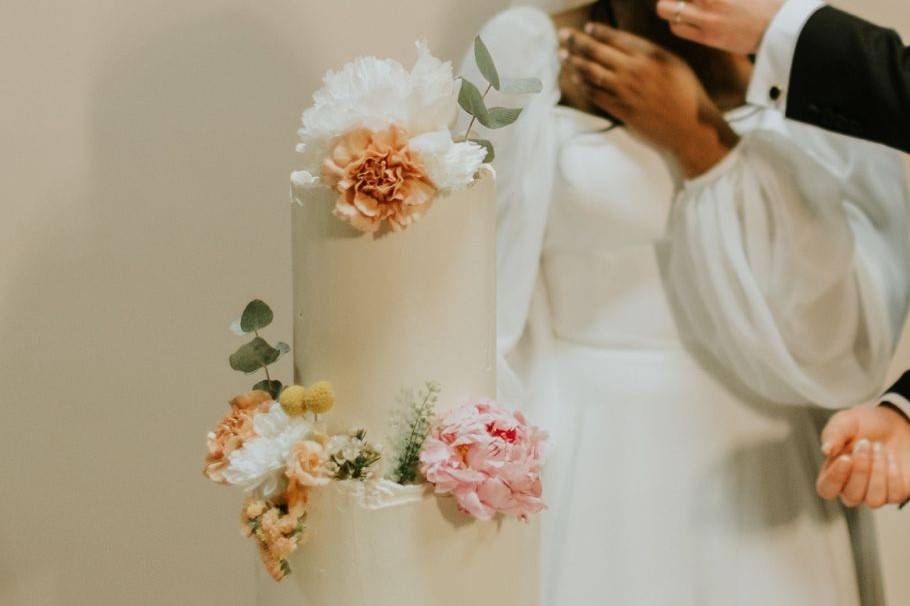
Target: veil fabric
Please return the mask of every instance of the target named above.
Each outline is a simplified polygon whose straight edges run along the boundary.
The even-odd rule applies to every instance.
[[[490,20],[479,33],[488,47],[502,76],[510,78],[538,77],[543,85],[542,93],[531,95],[505,96],[492,89],[486,100],[488,106],[522,107],[522,114],[517,122],[505,129],[491,130],[477,126],[476,134],[493,142],[497,153],[493,164],[497,174],[497,302],[498,398],[502,402],[521,406],[533,414],[534,402],[544,398],[530,396],[551,391],[539,355],[547,350],[542,343],[516,350],[524,334],[530,316],[541,319],[540,330],[529,331],[544,339],[549,333],[544,292],[538,286],[539,263],[556,167],[557,137],[551,113],[561,98],[558,83],[560,65],[557,56],[558,42],[552,20],[538,8],[523,6],[501,13]],[[484,81],[475,63],[472,49],[468,51],[463,59],[460,73],[477,85]],[[585,3],[555,0],[537,2],[557,11],[563,6]],[[537,300],[535,314],[531,313],[532,303]]]

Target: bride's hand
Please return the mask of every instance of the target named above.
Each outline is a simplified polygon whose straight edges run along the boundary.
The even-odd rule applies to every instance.
[[[574,71],[576,81],[595,105],[624,122],[633,130],[651,142],[675,155],[687,177],[693,177],[703,173],[720,161],[735,145],[738,139],[720,111],[708,96],[697,77],[685,62],[671,53],[640,37],[599,24],[589,24],[584,31],[560,29],[561,56]]]
[[[910,496],[910,420],[890,405],[862,406],[840,412],[832,417],[822,432],[823,452],[828,458],[818,476],[817,491],[822,498],[831,499],[840,496],[845,504],[852,507],[863,503],[869,507],[876,508],[889,503],[900,504]]]

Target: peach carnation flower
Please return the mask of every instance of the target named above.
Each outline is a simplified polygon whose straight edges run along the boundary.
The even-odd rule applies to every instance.
[[[229,464],[229,455],[234,451],[242,447],[245,441],[254,435],[253,418],[256,413],[268,407],[271,397],[267,392],[256,390],[235,397],[230,402],[230,411],[219,423],[215,430],[207,435],[207,445],[208,451],[203,472],[211,480],[220,483],[226,483],[223,473]]]
[[[323,486],[329,482],[324,469],[324,447],[319,443],[310,439],[293,444],[287,458],[286,474],[288,478],[294,480],[302,486],[309,487]]]
[[[314,93],[312,105],[303,112],[298,150],[302,155],[302,170],[292,172],[293,196],[298,204],[304,205],[304,192],[310,188],[327,186],[341,194],[334,213],[361,231],[376,232],[386,221],[392,230],[401,230],[426,212],[435,196],[463,189],[472,183],[486,156],[486,149],[472,141],[454,140],[450,128],[458,108],[458,92],[451,64],[432,55],[426,43],[416,43],[417,59],[410,71],[395,60],[361,57],[326,75],[322,87]]]
[[[333,213],[360,231],[374,233],[387,221],[393,231],[403,230],[429,210],[436,194],[436,189],[426,174],[422,162],[409,150],[407,133],[401,128],[393,125],[389,129],[376,132],[361,128],[353,130],[341,137],[323,164],[323,176],[326,184],[339,193]]]

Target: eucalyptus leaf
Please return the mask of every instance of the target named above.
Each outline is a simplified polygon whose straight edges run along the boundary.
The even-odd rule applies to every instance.
[[[290,346],[284,342],[277,342],[274,347],[283,355],[289,353],[291,350]]]
[[[486,150],[486,156],[484,160],[485,163],[491,163],[495,158],[495,154],[494,147],[491,141],[484,139],[473,139],[473,138],[469,140],[481,146]]]
[[[246,334],[243,330],[240,325],[240,320],[239,318],[231,322],[229,328],[233,333],[237,335],[242,336]]]
[[[460,89],[458,101],[460,106],[469,114],[478,118],[481,122],[486,118],[487,110],[481,92],[473,83],[462,77],[462,84]]]
[[[276,361],[280,355],[280,351],[268,344],[269,343],[260,337],[256,337],[251,341],[243,345],[229,357],[229,362],[232,369],[249,374],[257,371],[267,365]]]
[[[243,311],[240,322],[240,327],[244,332],[249,333],[257,331],[269,325],[273,319],[273,312],[267,304],[257,299],[250,302]]]
[[[522,112],[522,108],[513,108],[496,107],[488,109],[485,116],[477,116],[483,126],[492,129],[498,129],[509,125],[515,122]]]
[[[518,79],[503,79],[501,83],[500,91],[507,94],[519,94],[540,93],[543,89],[541,81],[537,78],[522,78]]]
[[[480,36],[476,36],[474,43],[474,51],[476,63],[481,73],[490,85],[496,90],[500,90],[500,78],[493,59],[488,49]]]
[[[253,387],[254,390],[260,390],[268,392],[273,399],[277,399],[283,387],[281,381],[277,380],[263,380],[256,383]]]

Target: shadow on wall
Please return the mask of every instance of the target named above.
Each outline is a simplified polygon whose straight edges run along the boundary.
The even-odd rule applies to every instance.
[[[270,295],[289,329],[287,196],[297,115],[307,92],[301,89],[301,56],[251,13],[233,10],[161,27],[160,20],[122,23],[123,37],[100,43],[103,53],[94,69],[86,138],[92,166],[84,191],[60,189],[44,203],[55,208],[35,230],[38,235],[2,308],[0,369],[14,379],[0,432],[9,465],[0,506],[0,602],[7,604],[251,604],[254,553],[236,531],[237,496],[204,483],[200,474],[205,432],[223,410],[219,404],[248,382],[229,371],[225,356],[235,345],[226,326],[251,294]]]

